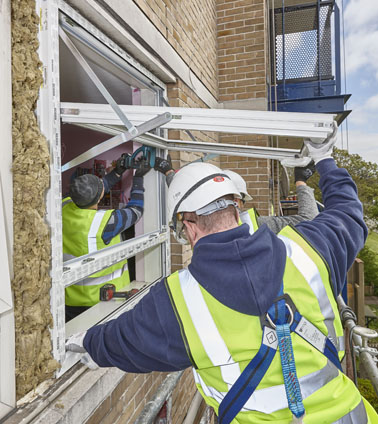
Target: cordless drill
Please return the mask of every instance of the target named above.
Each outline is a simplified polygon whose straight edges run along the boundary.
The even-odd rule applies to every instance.
[[[114,284],[113,284],[107,283],[109,284],[106,284],[100,288],[100,301],[108,301],[112,299],[113,298],[121,298],[128,299],[138,292],[138,289],[133,289],[129,291],[120,292],[116,292],[116,288]]]

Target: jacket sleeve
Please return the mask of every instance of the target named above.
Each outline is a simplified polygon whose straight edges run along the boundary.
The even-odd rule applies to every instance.
[[[295,227],[322,256],[328,265],[335,297],[340,293],[345,282],[347,272],[358,253],[364,245],[368,232],[367,228],[363,220],[363,214],[362,205],[358,198],[356,186],[348,173],[345,169],[337,167],[333,159],[326,159],[319,162],[316,167],[320,175],[319,185],[321,190],[325,208],[313,221],[303,221]]]
[[[144,209],[144,196],[143,177],[133,177],[133,185],[131,191],[130,200],[124,208],[114,210],[105,227],[102,236],[104,243],[107,244],[116,236],[136,223],[142,217]]]
[[[107,174],[103,177],[104,191],[106,193],[108,193],[113,186],[121,180],[121,176],[120,178],[116,173],[115,170],[113,170],[108,174]]]
[[[101,367],[117,367],[128,372],[143,373],[153,371],[175,371],[184,369],[191,366],[180,331],[179,325],[170,302],[163,279],[153,287],[133,309],[122,314],[117,318],[104,324],[95,326],[89,329],[84,339],[84,346],[94,361]]]
[[[275,216],[262,216],[257,218],[259,226],[266,224],[273,232],[277,233],[283,229],[287,225],[295,225],[303,221],[308,220],[312,220],[319,212],[316,203],[313,189],[306,185],[302,185],[297,188],[298,206],[298,215],[282,216],[277,217]]]

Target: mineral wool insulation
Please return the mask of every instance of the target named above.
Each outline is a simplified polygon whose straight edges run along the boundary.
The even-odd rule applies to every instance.
[[[37,52],[38,44],[38,17],[35,12],[35,0],[12,0],[12,76],[13,120],[12,126],[13,148],[14,220],[14,278],[12,285],[14,295],[16,334],[16,385],[18,398],[22,397],[40,383],[53,375],[59,364],[53,359],[49,329],[52,325],[49,294],[51,283],[49,272],[51,253],[51,246],[48,227],[45,221],[46,208],[45,193],[49,185],[49,154],[47,142],[40,132],[34,112],[42,80],[41,65]]]

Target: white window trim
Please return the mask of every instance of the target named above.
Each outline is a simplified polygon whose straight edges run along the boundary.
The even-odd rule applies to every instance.
[[[40,15],[40,57],[43,63],[44,84],[41,89],[37,107],[37,116],[41,130],[49,142],[51,159],[50,166],[51,186],[47,193],[47,219],[51,228],[52,260],[51,276],[52,280],[51,299],[51,309],[55,325],[51,329],[54,358],[62,364],[62,369],[57,373],[58,377],[78,361],[77,355],[66,354],[64,343],[68,334],[82,324],[78,319],[67,331],[64,318],[65,314],[64,289],[69,281],[80,273],[82,278],[106,267],[106,264],[114,263],[114,258],[122,259],[143,251],[150,249],[148,254],[152,261],[160,260],[164,276],[169,270],[166,258],[169,257],[169,235],[166,227],[162,226],[160,230],[148,233],[148,222],[143,223],[145,229],[143,236],[137,238],[106,249],[105,260],[103,251],[70,262],[70,270],[66,264],[63,272],[62,252],[61,175],[60,131],[59,54],[59,10],[63,10],[65,14],[74,20],[80,19],[80,25],[84,26],[85,30],[91,33],[93,43],[96,38],[132,66],[144,73],[146,79],[151,78],[156,86],[165,90],[165,85],[93,26],[65,3],[59,0],[48,2],[41,0],[37,0],[37,11]],[[119,302],[108,302],[106,314],[112,316],[115,309],[119,308]],[[162,222],[163,211],[157,210],[156,214],[158,222]],[[160,175],[156,178],[158,186],[162,182]],[[146,275],[145,280],[151,283],[151,275]],[[79,27],[74,26],[75,31],[80,31]],[[155,247],[154,251],[151,254],[151,247]],[[96,319],[101,321],[105,316]],[[92,320],[90,325],[96,324]]]

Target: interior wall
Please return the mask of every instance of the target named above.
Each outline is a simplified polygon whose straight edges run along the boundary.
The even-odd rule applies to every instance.
[[[12,126],[13,140],[14,254],[14,278],[12,282],[15,308],[16,338],[16,379],[17,397],[19,398],[34,388],[41,382],[52,376],[59,365],[53,358],[51,352],[51,342],[49,329],[52,325],[52,317],[50,311],[50,290],[51,282],[49,274],[51,251],[49,229],[45,221],[46,208],[45,203],[45,192],[49,185],[49,153],[46,139],[41,135],[34,112],[40,86],[42,85],[41,64],[37,53],[38,43],[37,39],[39,19],[35,12],[35,0],[12,1],[12,94],[13,107]]]
[[[79,155],[100,143],[112,137],[106,134],[72,125],[63,125],[61,132],[62,154],[62,164],[65,164]],[[115,162],[124,153],[132,154],[133,150],[133,142],[128,142],[114,148],[96,157],[95,159],[106,161],[109,168],[114,160]],[[129,199],[132,183],[132,179],[133,171],[128,169],[122,176],[122,188],[125,198]],[[62,193],[64,198],[68,194],[70,181],[77,167],[75,167],[62,173]],[[82,168],[93,168],[94,158],[79,165]]]

